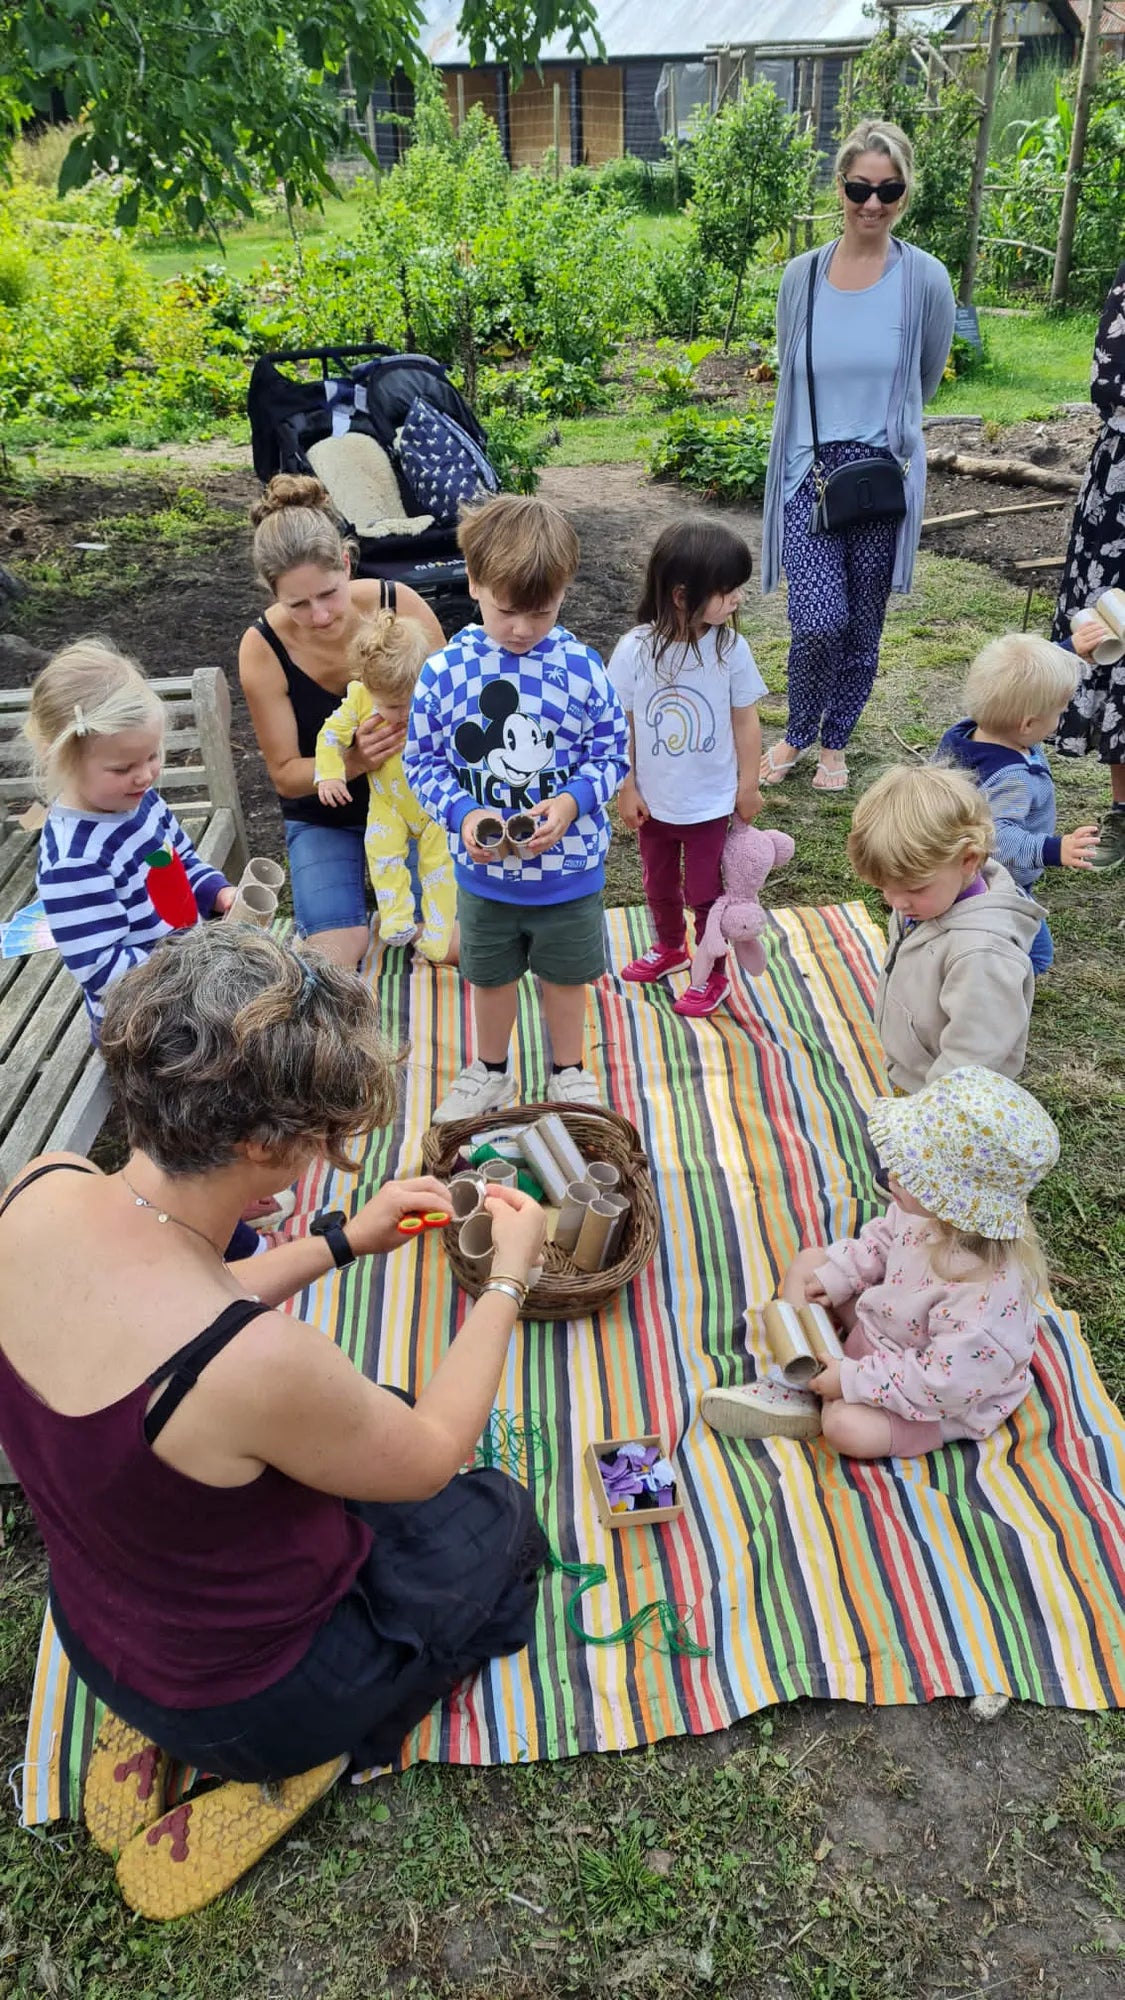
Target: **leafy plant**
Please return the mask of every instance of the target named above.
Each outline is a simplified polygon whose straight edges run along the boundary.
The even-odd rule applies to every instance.
[[[692,126],[694,240],[703,261],[716,264],[734,280],[734,289],[723,337],[724,352],[731,341],[749,260],[761,239],[781,227],[809,196],[812,165],[812,138],[800,132],[797,118],[789,114],[771,85],[763,81],[743,91],[714,114],[704,113]]]
[[[712,496],[734,499],[759,499],[764,491],[772,422],[772,407],[737,416],[715,419],[690,410],[676,412],[649,454],[648,468],[654,477],[675,477],[686,485]]]
[[[508,413],[496,412],[485,421],[486,438],[488,455],[504,490],[533,494],[538,484],[538,472],[545,462],[557,437]]]
[[[1046,289],[1051,277],[1074,114],[1074,78],[1056,79],[1054,109],[1039,118],[1011,122],[1008,135],[1015,148],[996,173],[999,183],[992,196],[986,216],[985,246],[990,277],[1004,289]],[[1087,136],[1075,235],[1071,295],[1074,301],[1098,305],[1108,289],[1120,258],[1125,226],[1125,64],[1105,59],[1100,66]]]
[[[221,199],[250,214],[254,168],[284,185],[287,200],[317,201],[330,186],[329,163],[337,143],[341,111],[331,81],[347,70],[362,101],[378,77],[419,69],[422,9],[417,0],[292,0],[282,13],[273,0],[154,0],[105,7],[96,0],[25,0],[0,8],[0,134],[13,135],[31,110],[52,117],[61,96],[68,117],[81,123],[62,165],[60,192],[81,185],[97,170],[124,176],[116,220],[132,225],[143,204],[162,207],[182,200],[190,227],[206,224]],[[552,35],[567,30],[573,49],[600,49],[593,0],[462,0],[458,22],[476,64],[491,52],[518,77]]]
[[[533,363],[526,376],[526,394],[530,405],[553,417],[572,417],[607,405],[609,399],[598,370],[586,362],[568,361],[555,354],[548,354]]]
[[[695,376],[701,361],[714,352],[718,343],[710,338],[691,343],[682,355],[668,354],[652,365],[639,366],[637,372],[638,379],[653,384],[655,407],[662,409],[677,409],[689,403],[695,388]],[[657,342],[657,350],[670,348],[673,344],[665,339]]]

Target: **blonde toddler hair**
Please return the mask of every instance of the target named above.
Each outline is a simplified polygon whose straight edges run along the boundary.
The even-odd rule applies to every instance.
[[[533,496],[499,494],[463,512],[457,538],[472,581],[506,600],[503,608],[527,613],[541,610],[566,588],[577,572],[580,552],[578,538],[566,517],[550,503]]]
[[[983,861],[993,850],[995,830],[985,795],[965,773],[936,766],[896,766],[884,773],[857,802],[847,843],[848,858],[860,878],[881,889],[890,882],[917,889],[931,880],[939,868],[977,854]]]
[[[432,649],[426,632],[417,619],[398,616],[388,611],[381,611],[363,622],[348,648],[348,668],[350,677],[362,682],[371,694],[396,705],[410,700],[422,665]]]
[[[51,658],[33,683],[28,718],[23,731],[32,748],[35,783],[43,799],[51,800],[79,770],[86,744],[93,737],[108,737],[153,726],[164,729],[164,705],[136,662],[105,640],[84,638],[61,649]]]
[[[930,1218],[931,1242],[928,1259],[936,1274],[948,1282],[981,1274],[991,1278],[1008,1263],[1013,1263],[1019,1268],[1027,1299],[1033,1299],[1048,1288],[1048,1273],[1045,1258],[1034,1222],[1028,1213],[1021,1235],[1015,1239],[999,1240],[958,1228],[937,1218]]]
[[[1075,658],[1047,639],[1036,634],[1011,632],[990,642],[977,655],[969,668],[964,691],[966,712],[978,726],[990,731],[1016,728],[1028,720],[1061,710],[1074,694],[1079,677]]]

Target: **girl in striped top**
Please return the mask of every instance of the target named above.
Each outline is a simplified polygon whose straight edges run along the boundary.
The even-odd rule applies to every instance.
[[[33,748],[40,789],[50,805],[40,844],[37,885],[55,943],[82,989],[94,1039],[99,1034],[106,990],[123,972],[143,961],[162,938],[207,916],[225,914],[237,893],[221,874],[202,861],[156,787],[163,761],[164,711],[161,700],[132,659],[100,640],[84,639],[62,649],[48,663],[34,683],[26,732]]]

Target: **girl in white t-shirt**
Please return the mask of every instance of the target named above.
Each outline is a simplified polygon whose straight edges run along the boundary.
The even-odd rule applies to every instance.
[[[721,861],[731,810],[751,822],[762,808],[758,784],[761,736],[756,704],[767,690],[737,624],[737,614],[753,562],[744,539],[720,523],[692,517],[662,531],[652,551],[636,626],[620,639],[607,670],[630,723],[630,773],[616,800],[624,823],[637,833],[646,895],[657,942],[623,970],[624,979],[649,984],[691,964],[685,931],[685,904],[693,911],[698,941],[712,904],[722,893]],[[678,1014],[699,1018],[714,1012],[730,992],[724,960],[718,961],[703,987],[689,986],[673,1006]]]

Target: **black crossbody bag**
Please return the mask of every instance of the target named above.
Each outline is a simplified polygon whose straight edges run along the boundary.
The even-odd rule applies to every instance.
[[[809,273],[805,351],[808,398],[812,432],[815,493],[810,524],[811,533],[835,533],[872,520],[902,518],[906,511],[905,480],[910,464],[901,465],[889,451],[843,465],[827,475],[823,468],[817,424],[812,359],[812,335],[815,289],[819,259],[812,258]]]

